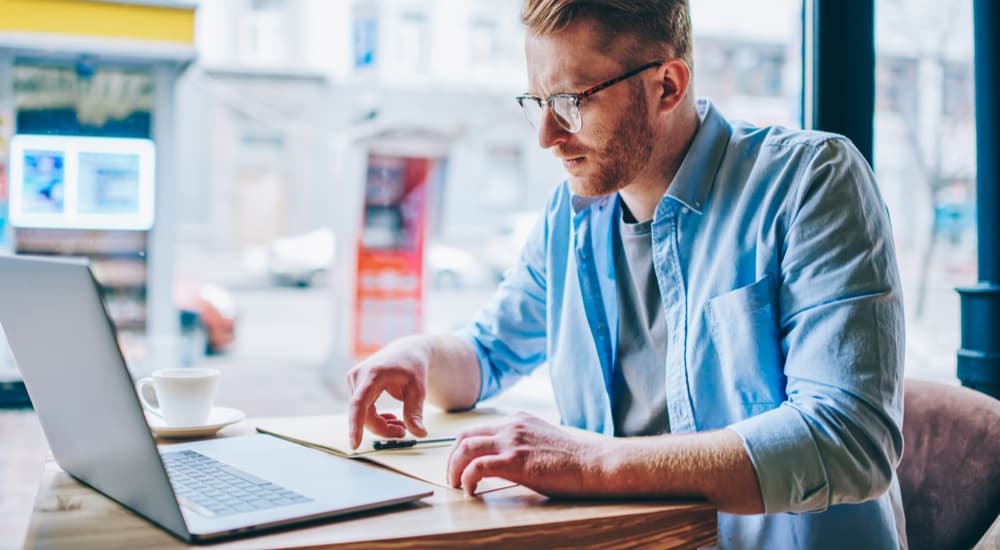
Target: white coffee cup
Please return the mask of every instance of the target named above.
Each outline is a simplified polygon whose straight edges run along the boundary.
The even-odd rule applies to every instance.
[[[151,377],[145,377],[136,382],[136,388],[141,403],[147,411],[163,419],[164,423],[170,427],[183,427],[204,425],[207,421],[214,401],[220,375],[217,369],[196,367],[198,368],[168,368],[154,371]],[[152,389],[157,404],[152,403],[146,393],[147,389]]]

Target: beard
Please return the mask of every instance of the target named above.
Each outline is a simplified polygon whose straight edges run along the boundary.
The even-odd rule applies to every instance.
[[[585,173],[577,175],[571,174],[568,179],[571,190],[577,195],[585,197],[597,197],[609,195],[630,184],[647,165],[651,156],[653,147],[653,130],[648,121],[648,100],[642,89],[642,84],[629,82],[629,88],[634,98],[629,107],[607,131],[599,131],[593,140],[604,145],[603,151],[592,150],[576,152],[567,155],[565,150],[556,151],[562,157],[586,156],[588,165]]]

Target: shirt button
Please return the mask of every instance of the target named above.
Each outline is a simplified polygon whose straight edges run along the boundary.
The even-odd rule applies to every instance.
[[[687,214],[689,210],[687,207],[682,207],[681,209],[681,213],[683,214]]]

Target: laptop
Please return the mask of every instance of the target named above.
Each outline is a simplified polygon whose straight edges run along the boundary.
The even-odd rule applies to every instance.
[[[186,542],[204,542],[418,500],[434,493],[428,484],[263,434],[223,438],[157,446],[145,418],[94,277],[85,259],[2,256],[0,260],[0,320],[56,462],[70,475]]]

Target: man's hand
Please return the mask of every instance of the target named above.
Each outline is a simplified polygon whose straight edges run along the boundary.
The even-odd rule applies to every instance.
[[[453,487],[463,486],[467,494],[472,495],[479,481],[485,477],[501,477],[549,496],[592,496],[601,494],[602,468],[606,438],[584,434],[574,434],[525,413],[518,413],[502,424],[464,431],[457,439],[448,460],[448,479]]]
[[[427,436],[427,431],[423,423],[423,406],[426,393],[430,347],[426,340],[419,337],[411,337],[395,341],[350,370],[347,375],[348,386],[352,394],[348,409],[350,441],[353,450],[360,445],[364,427],[381,437],[397,438],[404,437],[407,430],[419,437]],[[403,402],[403,418],[399,419],[391,413],[379,414],[374,403],[383,392],[387,392],[396,399]]]

